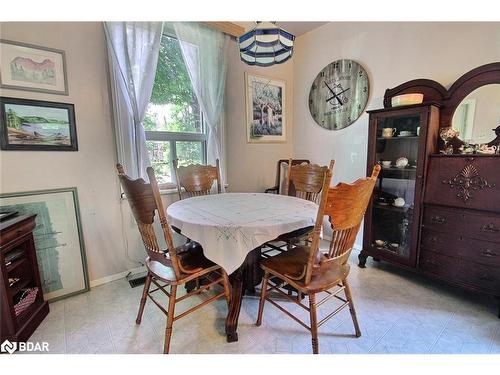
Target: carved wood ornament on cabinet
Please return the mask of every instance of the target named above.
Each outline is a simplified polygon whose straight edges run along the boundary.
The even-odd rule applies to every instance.
[[[476,167],[472,164],[468,164],[458,173],[452,178],[448,180],[443,180],[442,183],[450,186],[450,188],[458,190],[456,196],[461,199],[466,203],[470,199],[474,198],[474,192],[480,190],[487,188],[494,188],[496,184],[489,184],[487,180],[480,175]]]

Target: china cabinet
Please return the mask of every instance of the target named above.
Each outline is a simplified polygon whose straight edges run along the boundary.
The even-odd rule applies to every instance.
[[[485,151],[484,144],[493,144],[500,118],[500,61],[475,68],[462,76],[448,90],[437,82],[425,79],[411,80],[385,92],[383,109],[370,111],[367,168],[369,172],[374,163],[380,163],[382,167],[377,188],[365,216],[363,247],[359,255],[359,266],[364,267],[368,256],[392,263],[473,293],[477,292],[497,297],[500,303],[500,180],[500,144]],[[423,104],[391,108],[392,97],[410,93],[423,93]],[[457,129],[460,136],[456,147],[448,148],[439,135],[442,128]]]
[[[364,267],[367,256],[370,255],[377,259],[383,259],[409,267],[415,267],[417,258],[417,247],[423,185],[428,155],[436,151],[430,135],[438,131],[439,105],[435,103],[370,111],[368,157],[368,166],[380,163],[382,167],[372,201],[365,216],[363,251],[359,255],[360,266]]]

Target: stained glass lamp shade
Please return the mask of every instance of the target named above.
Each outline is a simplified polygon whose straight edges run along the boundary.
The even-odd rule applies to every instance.
[[[242,61],[249,65],[255,65],[264,67],[282,63],[288,60],[293,55],[293,45],[295,36],[284,30],[277,27],[275,23],[269,22],[257,22],[257,26],[253,29],[239,37],[239,41],[240,57]]]

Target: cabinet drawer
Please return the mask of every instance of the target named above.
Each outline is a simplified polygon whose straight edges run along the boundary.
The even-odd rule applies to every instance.
[[[466,260],[460,260],[457,276],[457,279],[465,283],[470,284],[483,289],[496,292],[500,291],[500,267],[493,267],[470,262]]]
[[[500,243],[485,241],[458,236],[453,233],[444,233],[423,229],[421,237],[421,246],[429,250],[446,255],[463,258],[486,265],[500,267]]]
[[[30,219],[22,222],[14,228],[7,229],[1,232],[0,237],[0,244],[2,251],[7,249],[3,248],[6,245],[10,242],[25,235],[26,234],[31,232],[35,227],[35,221]]]
[[[449,277],[453,278],[455,276],[458,266],[458,258],[455,258],[447,256],[430,251],[423,250],[420,254],[419,263],[419,268],[423,271],[437,275]]]
[[[426,205],[424,209],[423,222],[423,228],[430,229],[441,232],[452,233],[459,237],[473,238],[493,242],[500,242],[500,216],[494,215],[489,215],[482,213],[474,213],[473,211],[448,209],[436,206]]]
[[[460,156],[457,155],[449,156],[431,156],[429,162],[428,176],[426,182],[424,201],[426,203],[496,212],[500,212],[500,175],[498,171],[500,168],[500,157],[494,156],[472,156],[468,155]]]
[[[458,256],[458,247],[459,241],[457,237],[452,234],[435,231],[424,228],[421,235],[421,247],[445,255],[456,257]]]

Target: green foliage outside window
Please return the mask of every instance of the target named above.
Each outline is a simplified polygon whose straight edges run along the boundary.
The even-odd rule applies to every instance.
[[[161,42],[156,74],[149,106],[143,124],[145,131],[160,131],[190,133],[203,133],[201,111],[191,84],[190,78],[183,59],[181,49],[177,39],[164,35]],[[152,166],[160,183],[172,182],[171,159],[172,150],[170,141],[147,141],[146,145],[149,153]],[[175,141],[176,153],[179,160],[179,165],[185,165],[203,162],[203,151],[202,142],[196,141]]]
[[[145,130],[157,130],[175,132],[201,132],[200,110],[182,55],[179,43],[177,39],[164,35],[161,42],[156,74],[149,106],[146,116],[143,123]],[[158,106],[168,106],[170,114],[169,118],[157,116],[155,116],[154,108]]]

